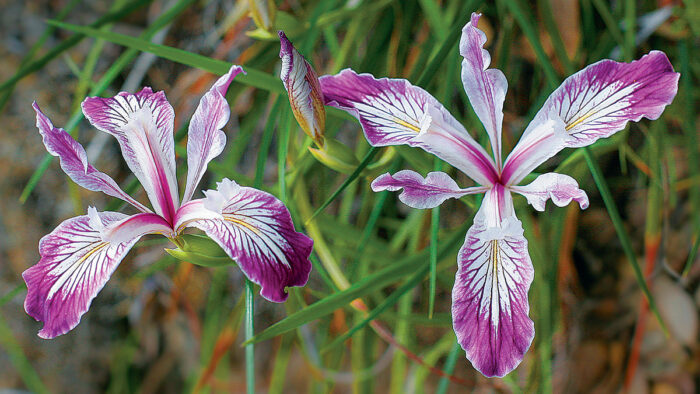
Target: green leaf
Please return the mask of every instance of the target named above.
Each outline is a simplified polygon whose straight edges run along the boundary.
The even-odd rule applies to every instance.
[[[213,73],[219,75],[225,74],[232,65],[228,62],[193,53],[180,49],[153,43],[147,40],[122,34],[61,22],[49,19],[48,23],[60,28],[84,34],[91,37],[100,38],[113,43],[144,52],[152,53],[156,56]],[[245,66],[246,75],[242,74],[236,77],[236,82],[277,93],[286,93],[280,79],[264,72]]]
[[[429,252],[425,250],[420,253],[403,259],[363,278],[343,291],[335,293],[289,316],[283,320],[271,326],[247,342],[256,343],[272,338],[289,331],[309,322],[327,315],[356,299],[398,281],[402,277],[424,266]],[[452,235],[442,242],[438,255],[442,258],[451,253],[455,253],[466,231],[467,226],[465,225],[453,231]]]

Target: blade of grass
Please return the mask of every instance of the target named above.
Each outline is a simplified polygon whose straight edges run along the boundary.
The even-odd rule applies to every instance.
[[[20,63],[19,69],[24,68],[33,59],[37,52],[44,44],[50,35],[54,32],[55,28],[52,26],[47,26],[40,37],[32,46]],[[72,0],[60,10],[55,19],[62,20],[83,0]],[[16,81],[5,90],[0,100],[0,114],[2,111],[12,95],[16,85]]]
[[[366,326],[378,316],[399,301],[400,297],[417,286],[422,281],[429,270],[430,266],[429,264],[424,264],[408,280],[393,292],[380,304],[369,312],[365,318],[349,330],[332,341],[332,342],[321,349],[321,354],[333,349],[347,340],[355,333]]]
[[[0,346],[5,349],[9,358],[27,387],[31,391],[37,393],[51,393],[43,383],[39,375],[27,358],[23,349],[16,339],[10,328],[7,324],[4,318],[0,314]]]
[[[446,360],[443,370],[445,374],[450,375],[453,373],[456,363],[457,357],[460,353],[461,347],[457,341],[455,340]],[[436,394],[446,394],[450,382],[448,378],[442,377],[439,382],[437,387]]]
[[[253,186],[255,188],[260,188],[262,184],[264,173],[264,169],[269,152],[275,127],[276,116],[279,114],[280,108],[283,102],[283,96],[279,95],[275,100],[273,105],[269,112],[268,116],[261,139],[260,147],[257,155],[255,175]]]
[[[88,94],[94,96],[100,95],[119,74],[137,55],[138,51],[134,49],[130,49],[124,53],[117,59]],[[168,24],[179,15],[191,4],[196,0],[181,0],[169,9],[159,17],[142,33],[141,38],[149,39]],[[19,199],[21,203],[25,202],[41,178],[53,159],[53,156],[47,153],[31,176]],[[71,134],[75,128],[83,117],[82,112],[78,110],[74,112],[64,128]]]
[[[425,265],[428,252],[423,251],[415,255],[404,258],[366,277],[351,285],[345,290],[333,294],[291,315],[256,335],[250,342],[257,343],[274,337],[294,329],[302,325],[331,313],[356,299],[395,282],[405,275]],[[454,231],[452,235],[441,243],[438,257],[442,258],[448,254],[454,252],[461,240],[466,229],[466,225]]]
[[[246,381],[246,389],[248,394],[255,394],[255,361],[254,344],[249,341],[254,337],[254,285],[247,277],[245,280],[245,335],[246,343],[245,347]]]
[[[46,22],[62,29],[84,34],[91,37],[100,38],[113,43],[144,52],[152,53],[159,57],[219,75],[225,74],[232,65],[228,62],[193,53],[185,50],[158,44],[140,38],[112,32],[101,31],[90,27],[71,24],[52,20]],[[241,74],[236,77],[236,82],[277,93],[286,93],[281,81],[276,77],[266,73],[246,66],[245,70],[247,74]]]
[[[436,294],[437,274],[437,254],[438,236],[440,212],[440,208],[439,206],[432,209],[430,236],[430,243],[429,247],[430,251],[430,267],[429,290],[429,309],[428,314],[429,318],[432,318],[434,311],[434,307]],[[434,165],[434,171],[442,171],[442,161],[436,158]]]
[[[68,49],[79,43],[85,36],[84,34],[76,34],[57,45],[50,50],[45,55],[21,68],[11,77],[0,84],[0,92],[14,85],[20,80],[30,74],[41,69],[49,62]],[[151,2],[153,0],[135,0],[117,11],[112,13],[107,14],[89,26],[99,27],[110,22],[117,21],[122,19],[138,9]]]
[[[0,307],[1,307],[5,304],[13,299],[18,294],[22,291],[26,289],[26,285],[25,283],[21,283],[1,297],[0,298]]]

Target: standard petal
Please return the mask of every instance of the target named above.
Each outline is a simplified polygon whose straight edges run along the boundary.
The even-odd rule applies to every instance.
[[[118,244],[104,241],[102,237],[102,229],[128,217],[120,213],[112,212],[97,213],[92,207],[86,215],[69,219],[60,224],[54,231],[42,238],[39,244],[40,261],[22,274],[28,289],[25,305],[26,312],[37,320],[45,323],[39,334],[41,338],[49,339],[64,334],[74,328],[79,322],[81,317],[88,309],[92,301],[105,284],[122,259],[142,235],[138,235]]]
[[[370,74],[357,74],[348,68],[336,75],[320,77],[320,81],[326,104],[345,110],[360,121],[367,139],[372,146],[381,146],[405,144],[420,147],[444,160],[460,170],[480,184],[485,185],[492,185],[497,178],[494,162],[485,151],[468,133],[464,128],[438,101],[423,89],[412,85],[404,79],[376,79]]]
[[[547,199],[551,199],[554,204],[560,207],[568,205],[572,200],[578,202],[581,209],[586,209],[589,204],[588,197],[584,190],[579,189],[578,185],[575,179],[567,175],[554,173],[547,173],[537,177],[534,181],[527,185],[523,186],[513,186],[509,188],[513,191],[521,194],[526,197],[528,202],[538,211],[544,211]]]
[[[307,135],[315,141],[318,146],[323,146],[324,142],[325,118],[325,110],[323,96],[317,75],[309,63],[298,52],[287,38],[283,31],[278,31],[281,46],[279,55],[282,60],[280,77],[288,93],[289,101],[295,117],[301,127]]]
[[[61,167],[68,176],[77,184],[91,191],[101,191],[108,195],[124,200],[143,212],[151,212],[148,208],[134,199],[123,191],[112,178],[94,168],[89,162],[84,148],[64,130],[60,128],[55,128],[49,118],[42,113],[37,103],[33,102],[33,107],[36,113],[36,124],[42,136],[43,142],[50,154],[59,157]]]
[[[465,91],[475,112],[480,119],[488,133],[496,164],[500,168],[502,162],[501,153],[501,139],[503,116],[503,104],[507,90],[507,81],[505,76],[499,69],[487,69],[491,60],[489,52],[482,48],[486,41],[486,35],[477,27],[480,14],[472,13],[471,20],[463,29],[460,44],[460,52],[463,57],[461,76]]]
[[[173,218],[176,210],[179,205],[175,164],[173,129],[174,113],[163,92],[153,93],[150,88],[145,88],[135,94],[122,92],[111,98],[90,97],[85,99],[82,104],[83,113],[95,127],[116,137],[120,144],[124,158],[143,186],[156,212],[169,220]]]
[[[230,108],[225,96],[229,86],[235,77],[241,73],[245,73],[241,67],[235,65],[230,68],[229,72],[218,79],[211,88],[202,98],[190,122],[188,130],[187,153],[188,169],[187,182],[182,202],[184,204],[191,200],[197,186],[207,168],[208,163],[222,152],[226,143],[226,136],[222,129],[228,121],[230,116]]]
[[[534,337],[534,323],[529,317],[528,291],[534,274],[521,222],[513,215],[506,217],[496,227],[489,226],[486,212],[498,210],[494,207],[484,207],[494,202],[487,193],[482,206],[466,236],[465,242],[458,255],[458,269],[452,294],[452,309],[453,325],[458,341],[475,368],[488,377],[496,376],[501,377],[513,370],[522,360]]]
[[[313,244],[312,240],[303,234],[295,231],[289,212],[282,202],[270,194],[253,188],[239,186],[235,182],[225,179],[218,184],[218,189],[205,192],[205,201],[193,200],[188,206],[189,213],[183,211],[181,223],[201,229],[225,251],[238,264],[249,279],[261,286],[261,295],[270,301],[279,302],[285,301],[288,295],[284,288],[294,286],[304,286],[308,280],[311,267],[309,259]],[[199,208],[203,218],[196,220],[192,219]]]
[[[459,198],[465,195],[484,192],[488,189],[484,187],[459,188],[455,181],[447,174],[443,172],[431,172],[424,178],[419,174],[413,171],[407,170],[403,170],[391,175],[388,173],[381,175],[374,180],[371,185],[373,191],[377,192],[386,190],[393,191],[403,190],[399,195],[399,199],[405,204],[413,208],[424,209],[437,207],[449,198]]]
[[[506,162],[504,173],[523,173],[514,169],[517,165],[515,155],[520,155],[524,149],[519,145],[539,138],[530,134],[537,134],[543,131],[542,125],[552,121],[560,125],[566,135],[562,142],[562,147],[580,147],[589,145],[601,138],[608,137],[624,128],[629,121],[638,121],[643,117],[650,119],[657,119],[676,94],[679,76],[674,70],[666,55],[659,51],[652,51],[640,59],[629,63],[622,63],[610,60],[603,60],[589,66],[568,78],[552,93],[526,130]],[[523,178],[517,179],[503,177],[510,184],[516,184]],[[530,166],[534,168],[556,152]]]

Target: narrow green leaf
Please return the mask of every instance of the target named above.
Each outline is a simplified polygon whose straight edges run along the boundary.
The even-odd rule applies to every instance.
[[[101,38],[107,41],[144,52],[152,53],[157,56],[166,59],[192,67],[201,69],[219,75],[225,74],[232,65],[228,62],[204,56],[180,49],[153,43],[145,39],[112,32],[103,31],[89,27],[76,25],[53,20],[49,20],[48,23],[60,28],[84,34],[91,37]],[[277,93],[286,93],[280,79],[261,71],[245,66],[246,75],[242,74],[236,77],[236,82]]]
[[[31,364],[25,354],[24,350],[16,339],[12,331],[0,314],[0,347],[4,349],[11,363],[15,368],[29,390],[36,393],[50,393],[41,380],[40,376]]]
[[[255,361],[254,344],[250,342],[254,335],[254,285],[250,280],[246,278],[245,283],[245,304],[246,308],[245,313],[245,336],[246,340],[245,351],[246,377],[246,389],[248,394],[254,394],[256,389],[255,384]]]
[[[439,206],[432,209],[430,236],[430,267],[429,290],[429,308],[428,315],[431,319],[433,315],[436,294],[437,274],[437,256],[438,234],[439,226],[440,208]],[[434,171],[441,171],[442,167],[442,161],[436,158],[434,165]]]
[[[450,375],[453,373],[457,358],[461,350],[461,347],[457,341],[455,340],[445,363],[443,370],[446,374]],[[450,381],[445,377],[441,377],[435,394],[442,394],[446,393],[449,386]]]
[[[421,253],[402,259],[368,276],[353,284],[345,290],[335,293],[289,316],[283,320],[271,326],[247,342],[256,343],[269,339],[294,329],[309,322],[329,314],[356,299],[399,280],[403,276],[416,270],[425,265],[425,261],[428,256],[428,251],[422,251]],[[466,230],[466,225],[455,230],[449,238],[441,243],[439,254],[440,258],[454,252],[463,238]]]
[[[430,265],[426,264],[424,266],[419,268],[407,281],[394,291],[381,303],[375,308],[361,321],[345,333],[336,338],[329,344],[322,348],[321,353],[324,353],[343,343],[359,330],[363,328],[383,312],[398,302],[399,298],[417,286],[424,278],[430,267]]]
[[[346,179],[333,193],[312,215],[306,222],[307,224],[311,221],[342,193],[345,189],[349,185],[358,178],[360,174],[371,161],[378,152],[380,150],[376,147],[371,147],[368,151],[358,166],[353,173],[349,175]]]
[[[0,298],[0,307],[1,307],[8,302],[12,300],[15,296],[27,288],[25,283],[21,283],[1,297]]]
[[[11,86],[14,86],[20,80],[30,74],[42,68],[49,62],[68,49],[74,46],[86,36],[82,34],[76,34],[57,45],[42,57],[28,64],[4,82],[0,84],[0,91],[7,89]],[[107,14],[90,25],[94,27],[99,27],[110,22],[121,20],[136,10],[151,2],[153,0],[135,0],[117,11],[112,13]]]

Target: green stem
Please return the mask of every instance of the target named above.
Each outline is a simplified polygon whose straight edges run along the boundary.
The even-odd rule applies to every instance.
[[[247,341],[254,336],[254,285],[250,280],[246,279],[245,282],[245,304],[246,308],[245,315],[245,337]],[[255,394],[255,364],[254,343],[248,343],[245,347],[246,377],[247,394]]]

